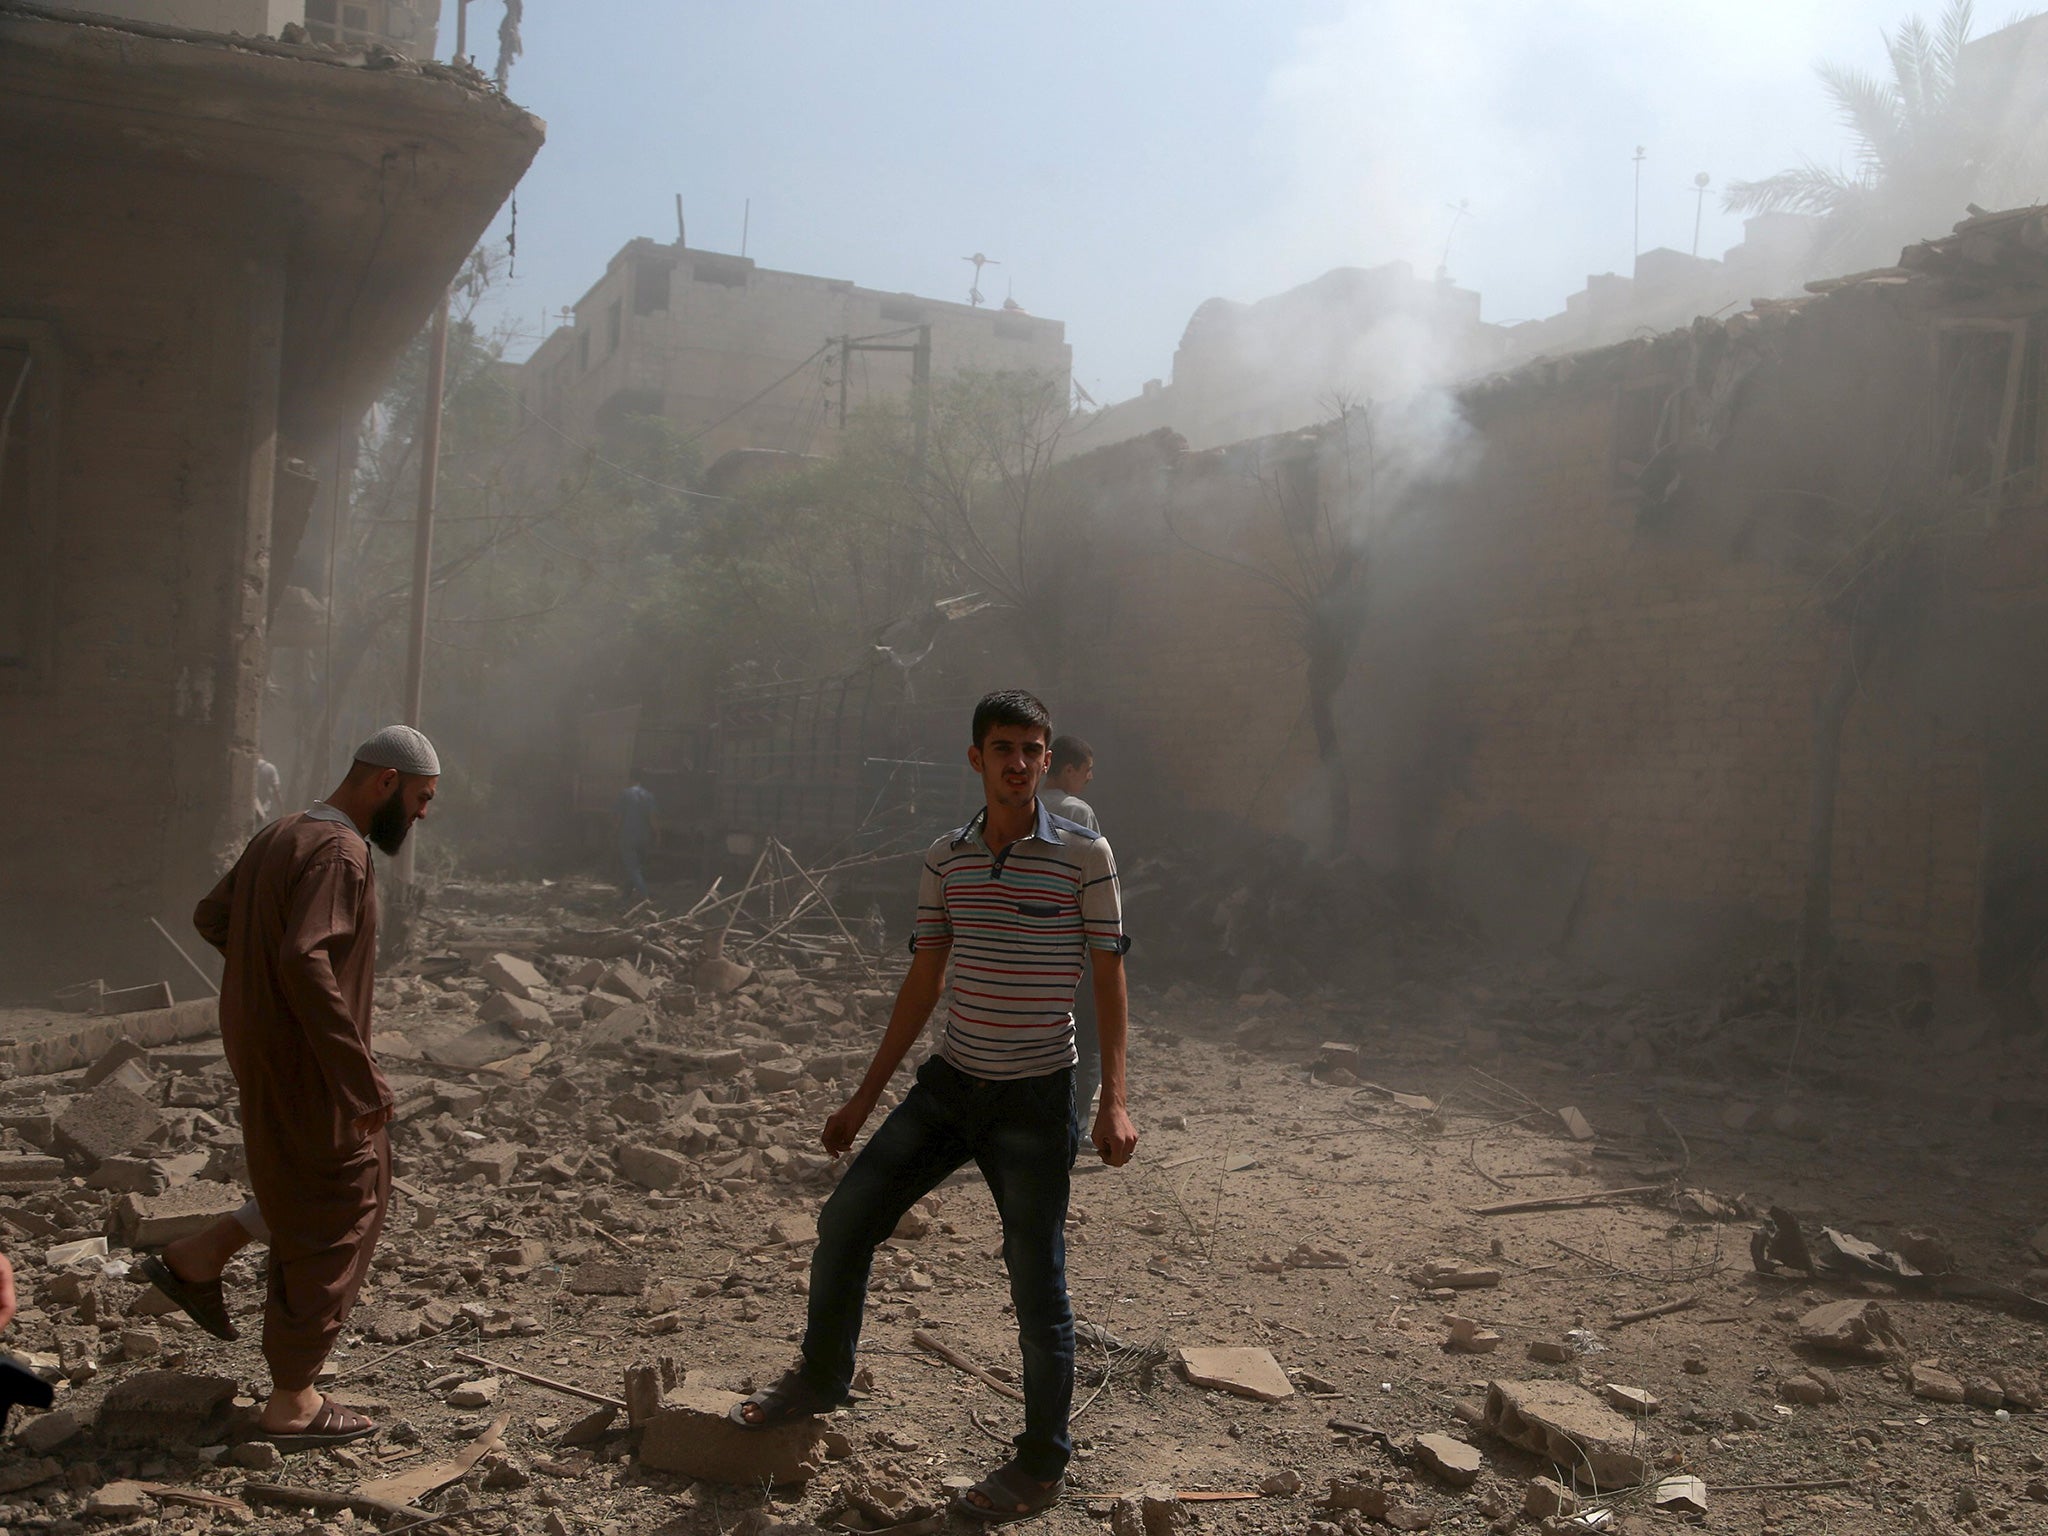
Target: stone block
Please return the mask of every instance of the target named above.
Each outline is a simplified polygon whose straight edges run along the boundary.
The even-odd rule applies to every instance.
[[[116,1156],[131,1152],[162,1132],[165,1122],[162,1112],[129,1089],[115,1083],[105,1083],[73,1101],[53,1126],[57,1148],[90,1167]]]
[[[1492,1434],[1605,1487],[1639,1484],[1647,1474],[1648,1462],[1639,1443],[1639,1428],[1575,1384],[1553,1381],[1529,1380],[1489,1382],[1482,1417],[1483,1426]]]
[[[629,962],[619,961],[608,968],[595,984],[595,989],[625,998],[633,1003],[646,1004],[653,997],[654,985]]]
[[[687,1175],[691,1165],[683,1157],[661,1148],[636,1144],[622,1146],[616,1155],[620,1173],[634,1183],[652,1191],[667,1191],[677,1186]]]
[[[638,1461],[647,1468],[738,1486],[801,1484],[815,1474],[821,1461],[822,1427],[812,1418],[764,1430],[747,1430],[732,1423],[727,1416],[738,1395],[686,1384],[665,1394],[661,1406],[643,1426]]]
[[[62,1182],[65,1177],[65,1164],[61,1158],[32,1154],[0,1154],[0,1194],[22,1194],[50,1188]]]
[[[528,1001],[536,1001],[536,994],[546,987],[545,978],[532,963],[506,952],[493,955],[476,967],[476,974],[496,989]]]
[[[796,1086],[805,1076],[804,1062],[794,1057],[784,1057],[779,1059],[760,1062],[754,1068],[754,1080],[757,1088],[764,1092],[775,1092]]]
[[[116,1193],[158,1194],[168,1189],[171,1182],[167,1173],[152,1160],[125,1155],[108,1158],[96,1166],[86,1178],[87,1186],[92,1189]]]
[[[112,1386],[101,1406],[98,1422],[99,1434],[112,1445],[217,1444],[226,1428],[237,1386],[231,1378],[169,1370],[153,1370],[127,1376]]]
[[[73,1409],[61,1408],[31,1417],[21,1424],[14,1437],[15,1444],[32,1456],[42,1456],[57,1449],[77,1436],[85,1427]]]
[[[646,1291],[649,1279],[648,1269],[642,1265],[604,1261],[588,1261],[577,1266],[568,1279],[567,1290],[576,1295],[639,1296]]]
[[[1181,1348],[1179,1358],[1184,1372],[1191,1385],[1218,1389],[1264,1402],[1277,1402],[1293,1395],[1294,1389],[1286,1374],[1268,1350],[1252,1347],[1226,1348]]]
[[[459,1164],[455,1176],[459,1183],[481,1174],[491,1186],[501,1187],[511,1181],[524,1149],[514,1144],[500,1142],[480,1145],[467,1152]]]
[[[1452,1436],[1433,1433],[1416,1436],[1414,1447],[1417,1459],[1435,1475],[1454,1487],[1467,1487],[1476,1482],[1483,1468],[1482,1457],[1476,1448]]]
[[[547,1029],[552,1027],[552,1020],[546,1008],[541,1004],[509,992],[497,991],[480,1007],[478,1016],[481,1022],[488,1024],[503,1024],[525,1029]]]
[[[155,1195],[124,1194],[113,1213],[118,1240],[130,1248],[155,1248],[202,1230],[240,1208],[246,1197],[238,1186],[199,1180]]]

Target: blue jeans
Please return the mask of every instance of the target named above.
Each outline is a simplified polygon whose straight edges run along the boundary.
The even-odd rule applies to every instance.
[[[852,1378],[873,1254],[912,1205],[970,1160],[980,1168],[993,1197],[1003,1226],[1003,1252],[1017,1318],[1025,1402],[1024,1430],[1015,1440],[1017,1464],[1026,1475],[1048,1482],[1063,1475],[1072,1448],[1068,1428],[1074,1381],[1074,1331],[1064,1272],[1064,1229],[1076,1143],[1072,1131],[1072,1069],[1025,1079],[997,1081],[973,1077],[934,1055],[921,1066],[910,1091],[858,1155],[820,1213],[800,1371],[807,1383],[829,1401],[844,1402]]]
[[[1075,1074],[1073,1122],[1077,1146],[1089,1145],[1091,1104],[1100,1086],[1102,1074],[1098,1018],[1091,976],[1084,975],[1075,1000],[1074,1017],[1078,1061]]]
[[[647,844],[643,841],[624,836],[620,843],[620,854],[629,890],[642,899],[648,899],[650,894],[646,885],[642,871],[642,858]]]

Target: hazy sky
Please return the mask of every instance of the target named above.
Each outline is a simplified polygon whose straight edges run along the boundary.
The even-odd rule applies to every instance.
[[[1845,144],[1811,72],[1819,58],[1882,68],[1881,35],[1915,10],[1908,0],[1247,0],[1034,0],[1002,7],[923,0],[528,0],[512,96],[548,121],[548,142],[518,192],[519,261],[500,313],[535,341],[545,313],[577,299],[629,237],[675,238],[674,194],[683,193],[691,245],[737,251],[745,199],[753,200],[748,254],[766,265],[947,299],[965,299],[975,250],[996,258],[982,289],[1066,322],[1077,378],[1104,403],[1165,375],[1190,312],[1208,296],[1259,299],[1337,267],[1405,258],[1426,274],[1440,261],[1458,200],[1471,205],[1450,249],[1451,275],[1482,293],[1487,320],[1550,314],[1591,273],[1629,269],[1634,148],[1642,144],[1641,245],[1692,247],[1696,171],[1722,181],[1766,174],[1807,156],[1837,162]],[[490,70],[502,0],[474,0],[470,52]],[[1741,231],[1709,195],[1701,252],[1717,256]]]

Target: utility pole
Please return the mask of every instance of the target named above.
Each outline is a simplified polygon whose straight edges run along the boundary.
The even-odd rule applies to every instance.
[[[468,58],[467,39],[467,11],[471,0],[457,0],[457,13],[455,59],[462,60]]]
[[[1710,174],[1703,171],[1696,174],[1694,181],[1696,192],[1696,215],[1694,236],[1691,255],[1698,258],[1703,216],[1704,195],[1710,184]]]
[[[1633,156],[1634,166],[1634,210],[1632,232],[1632,277],[1634,264],[1640,253],[1640,193],[1642,165],[1646,157],[1645,146],[1637,145]]]
[[[838,427],[842,432],[846,429],[848,412],[848,380],[852,348],[851,335],[843,335],[840,339],[840,354],[837,415]]]
[[[437,497],[438,465],[449,324],[449,296],[444,289],[434,316],[429,345],[428,367],[419,437],[420,467],[408,656],[404,700],[404,724],[420,729],[422,719],[424,671],[432,565],[433,523]],[[408,839],[393,869],[400,883],[409,886],[413,883],[415,839]]]

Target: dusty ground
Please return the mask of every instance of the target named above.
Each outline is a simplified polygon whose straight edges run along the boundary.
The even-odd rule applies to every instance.
[[[2048,1414],[1926,1402],[1905,1385],[1911,1362],[1937,1360],[1961,1378],[2048,1366],[2041,1319],[1866,1281],[1765,1279],[1751,1272],[1751,1219],[1705,1220],[1677,1189],[1793,1209],[1810,1235],[1825,1224],[1887,1244],[1909,1229],[1940,1233],[1972,1276],[2026,1284],[2028,1239],[2047,1217],[2038,1042],[1950,1022],[1925,1035],[1869,1018],[1793,1043],[1788,1022],[1699,998],[1654,998],[1544,970],[1486,966],[1418,945],[1415,964],[1373,966],[1313,997],[1230,997],[1157,982],[1133,955],[1135,1164],[1076,1174],[1069,1269],[1076,1312],[1127,1347],[1084,1347],[1070,1496],[1039,1528],[1098,1530],[1117,1496],[1151,1483],[1187,1492],[1252,1493],[1275,1474],[1298,1473],[1301,1492],[1181,1505],[1201,1530],[1286,1531],[1370,1523],[1320,1503],[1330,1478],[1395,1484],[1394,1502],[1442,1530],[1518,1529],[1525,1484],[1553,1468],[1468,1426],[1458,1412],[1496,1378],[1639,1386],[1662,1402],[1639,1433],[1653,1464],[1704,1478],[1714,1528],[1782,1533],[2048,1528]],[[217,1446],[115,1450],[86,1430],[53,1452],[65,1473],[0,1501],[7,1531],[333,1528],[358,1521],[274,1509],[93,1515],[94,1490],[126,1477],[232,1496],[252,1477],[339,1491],[443,1459],[508,1413],[503,1447],[423,1505],[481,1530],[728,1532],[842,1516],[849,1486],[911,1515],[1002,1457],[1015,1406],[913,1345],[921,1328],[998,1373],[1016,1366],[991,1205],[971,1175],[938,1191],[923,1234],[893,1241],[878,1263],[864,1350],[873,1390],[833,1423],[849,1453],[779,1497],[641,1470],[623,1425],[581,1450],[557,1440],[591,1405],[454,1358],[457,1349],[613,1396],[634,1361],[675,1358],[694,1381],[740,1390],[788,1364],[803,1320],[806,1248],[770,1228],[815,1213],[833,1177],[814,1137],[877,1038],[886,997],[845,953],[759,974],[727,997],[703,987],[682,942],[643,962],[654,993],[644,1017],[564,980],[582,960],[551,950],[543,899],[528,913],[480,913],[438,936],[457,953],[387,990],[386,1038],[421,1059],[476,1025],[478,959],[496,946],[540,960],[549,1019],[506,1039],[512,1066],[467,1072],[393,1061],[417,1109],[396,1132],[404,1183],[378,1269],[336,1362],[336,1390],[374,1407],[380,1438],[250,1471]],[[111,1383],[167,1363],[259,1388],[265,1376],[253,1339],[222,1345],[170,1319],[122,1317],[135,1287],[102,1277],[99,1321],[59,1302],[17,1227],[27,1310],[8,1343],[61,1355],[77,1383],[60,1400],[85,1420]],[[1779,1382],[1821,1360],[1795,1348],[1796,1318],[1820,1301],[1878,1294],[1907,1346],[1889,1363],[1831,1362],[1842,1402],[1782,1403]],[[1170,1361],[1178,1347],[1261,1345],[1293,1376],[1295,1395],[1268,1405],[1189,1386]],[[1486,1458],[1478,1484],[1453,1490],[1407,1461],[1410,1435],[1461,1434]],[[83,1232],[99,1195],[77,1184],[12,1203],[32,1223]],[[618,1171],[625,1146],[665,1144],[689,1167],[669,1194],[642,1189]],[[1431,1258],[1500,1270],[1497,1287],[1433,1296],[1410,1279]],[[1482,1205],[1655,1186],[1583,1208],[1484,1217]],[[1450,1311],[1503,1336],[1491,1355],[1446,1353]],[[1322,1041],[1356,1044],[1358,1083],[1313,1071]],[[1635,1493],[1612,1501],[1622,1530],[1676,1524]],[[583,1295],[603,1265],[645,1265],[612,1295]],[[234,1271],[245,1324],[261,1299],[254,1255]],[[1617,1328],[1615,1314],[1690,1297],[1691,1309]],[[463,1172],[480,1146],[515,1148],[500,1174]],[[487,1407],[451,1407],[457,1386],[496,1379]],[[157,1356],[122,1359],[124,1331],[159,1335]],[[1576,1360],[1539,1364],[1527,1346],[1574,1341]],[[1583,1112],[1596,1138],[1575,1141],[1552,1111]],[[1838,1481],[1837,1488],[1745,1491],[1741,1485]],[[1289,1267],[1303,1244],[1342,1267]],[[792,1055],[807,1069],[786,1089],[771,1084]]]

